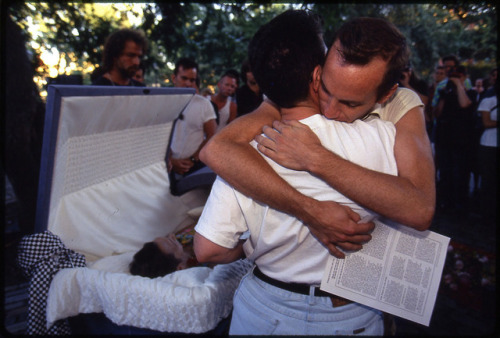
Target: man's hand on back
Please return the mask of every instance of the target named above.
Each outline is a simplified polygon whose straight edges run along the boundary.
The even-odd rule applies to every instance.
[[[324,149],[317,135],[306,125],[295,120],[283,122],[277,121],[273,121],[273,128],[266,126],[263,127],[263,131],[266,136],[258,135],[254,139],[259,143],[258,148],[263,154],[279,164],[287,168],[296,170],[307,171],[309,162],[313,160],[309,158],[309,155],[325,150]]]
[[[307,203],[304,203],[299,217],[309,228],[311,232],[329,251],[333,255],[338,258],[344,258],[345,254],[337,248],[340,248],[345,251],[356,251],[362,248],[362,244],[371,240],[371,234],[375,226],[373,222],[363,223],[358,223],[360,220],[360,216],[349,208],[332,201],[318,201],[310,198]]]

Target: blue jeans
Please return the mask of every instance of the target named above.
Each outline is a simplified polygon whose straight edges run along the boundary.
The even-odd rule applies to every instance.
[[[382,312],[356,303],[349,304],[334,308],[329,297],[316,297],[313,290],[310,295],[304,295],[281,289],[260,280],[251,272],[244,276],[235,293],[232,318],[229,334],[234,335],[358,335],[383,335],[384,331]]]

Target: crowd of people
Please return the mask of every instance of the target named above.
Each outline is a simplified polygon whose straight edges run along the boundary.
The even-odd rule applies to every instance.
[[[433,74],[434,79],[430,85],[416,77],[410,66],[406,68],[400,81],[400,85],[413,90],[419,95],[425,105],[427,131],[434,148],[437,182],[437,201],[439,210],[452,216],[459,220],[465,220],[471,213],[479,216],[481,221],[489,226],[493,226],[496,218],[496,189],[497,185],[496,158],[497,143],[496,132],[497,69],[490,70],[489,78],[478,78],[471,81],[466,68],[455,55],[448,55],[441,58]]]
[[[497,141],[496,136],[496,104],[497,68],[491,71],[489,80],[490,84],[488,90],[484,90],[482,86],[472,87],[471,82],[467,75],[467,68],[460,64],[455,56],[443,57],[443,62],[446,72],[446,78],[437,84],[431,104],[434,120],[433,140],[435,145],[435,156],[438,179],[437,192],[439,207],[445,211],[463,218],[472,212],[478,212],[482,217],[483,221],[494,227],[496,211],[496,191],[497,187],[496,156]]]
[[[172,78],[173,87],[195,89],[196,95],[182,114],[182,118],[177,121],[169,153],[168,167],[170,174],[172,193],[177,194],[176,182],[206,166],[199,159],[199,152],[210,138],[237,117],[249,113],[258,107],[263,100],[263,96],[253,76],[247,60],[241,66],[241,77],[244,83],[240,88],[239,81],[240,73],[233,69],[227,70],[218,80],[216,93],[212,93],[208,87],[200,91],[200,83],[199,68],[197,62],[189,58],[181,58],[176,62]],[[103,86],[146,86],[144,81],[145,69],[141,60],[147,51],[148,42],[143,32],[139,30],[121,29],[111,34],[105,41],[102,66],[97,68],[92,77],[92,84]]]

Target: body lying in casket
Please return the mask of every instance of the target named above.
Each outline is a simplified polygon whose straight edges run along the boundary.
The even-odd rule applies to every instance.
[[[58,320],[84,313],[102,313],[114,323],[164,332],[202,333],[214,329],[218,322],[230,314],[233,294],[241,278],[249,270],[249,262],[243,261],[214,267],[194,267],[154,279],[130,275],[129,266],[134,254],[146,243],[157,237],[176,232],[195,223],[208,196],[208,189],[194,189],[180,196],[173,196],[170,192],[165,158],[173,122],[186,106],[193,94],[191,90],[72,86],[50,86],[47,106],[37,219],[38,232],[48,230],[60,238],[66,247],[85,256],[87,266],[63,269],[55,275],[50,286],[46,309],[48,326]]]

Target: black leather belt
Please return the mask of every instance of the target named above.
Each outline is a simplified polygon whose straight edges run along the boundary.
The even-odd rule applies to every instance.
[[[276,287],[289,291],[305,295],[310,295],[310,285],[298,283],[288,283],[277,280],[265,275],[256,265],[253,272],[256,277],[265,282]],[[318,287],[314,287],[314,296],[323,297],[329,297],[332,303],[332,307],[337,307],[346,305],[352,303],[352,301],[346,299],[323,291]]]
[[[310,285],[298,283],[289,283],[280,281],[272,278],[266,275],[256,266],[253,271],[254,275],[263,281],[269,284],[274,286],[288,291],[297,293],[305,295],[310,295]],[[318,287],[314,287],[314,295],[322,297],[329,297],[333,296],[333,295],[322,290]]]

